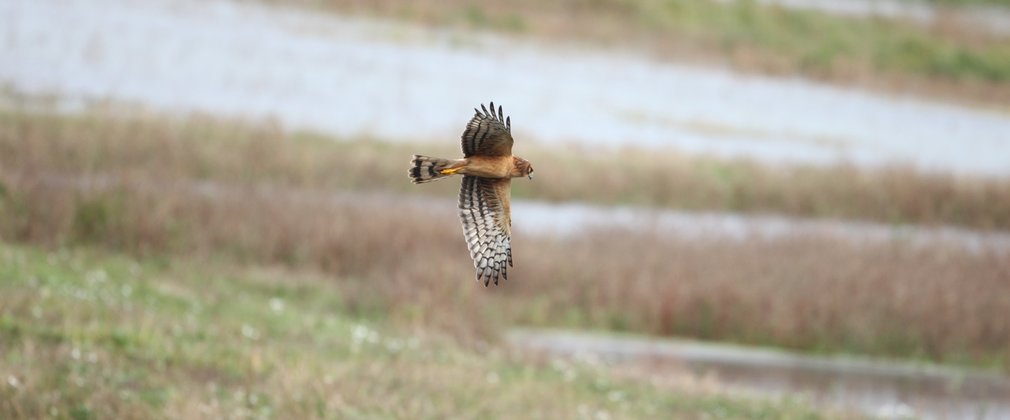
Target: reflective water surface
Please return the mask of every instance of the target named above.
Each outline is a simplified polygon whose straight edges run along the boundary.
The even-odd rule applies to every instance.
[[[260,117],[273,116],[292,126],[318,129],[341,135],[368,135],[397,140],[457,139],[473,105],[492,99],[506,106],[519,142],[535,140],[550,144],[576,143],[613,146],[670,147],[685,151],[774,161],[882,163],[903,162],[925,167],[972,173],[1010,174],[1010,115],[963,108],[948,104],[855,92],[793,79],[742,76],[721,70],[674,65],[627,53],[594,51],[573,47],[549,47],[501,37],[322,15],[227,1],[161,0],[31,0],[0,3],[0,82],[25,93],[54,93],[70,100],[112,98],[162,109]]]
[[[699,375],[715,375],[718,381],[732,389],[762,396],[801,395],[817,403],[844,409],[855,409],[866,414],[887,417],[1002,419],[1010,417],[1010,377],[1001,374],[895,362],[843,357],[814,357],[768,349],[706,343],[688,340],[658,339],[546,330],[514,330],[507,335],[507,341],[514,347],[582,358],[596,359],[617,365],[633,363],[645,364],[654,374],[663,375],[664,368],[679,367]]]
[[[513,200],[511,205],[513,229],[522,235],[574,235],[597,229],[660,233],[686,238],[744,241],[796,237],[816,237],[858,244],[888,243],[908,247],[948,246],[975,252],[989,251],[1010,254],[1010,233],[951,227],[897,226],[871,222],[764,215],[752,215],[717,212],[694,212],[677,210],[575,203],[560,204],[525,200]],[[392,207],[410,209],[406,214],[418,212],[443,216],[456,214],[457,203],[455,198],[439,198],[383,192],[353,192],[316,189],[298,189],[264,184],[256,187],[256,192],[278,199],[302,197],[327,200],[337,205],[385,208]],[[107,189],[123,185],[123,180],[102,176],[69,177],[58,175],[43,175],[42,180],[50,184],[80,189]],[[195,194],[207,196],[222,196],[230,194],[248,194],[248,189],[223,183],[202,181],[192,184],[173,184],[171,188],[181,188]],[[139,180],[130,180],[129,185],[134,188],[157,190],[165,186]]]
[[[512,206],[514,224],[518,230],[556,234],[575,234],[592,228],[625,229],[654,232],[665,232],[688,238],[714,238],[742,241],[757,239],[770,239],[794,236],[823,237],[855,243],[892,243],[904,246],[933,246],[939,244],[948,244],[972,251],[991,250],[1010,251],[1010,233],[982,231],[951,227],[902,226],[860,221],[804,218],[769,215],[749,215],[721,212],[698,212],[618,206],[607,206],[584,204],[559,204],[516,200]]]

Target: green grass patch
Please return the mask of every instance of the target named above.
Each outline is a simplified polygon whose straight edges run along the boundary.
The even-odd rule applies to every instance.
[[[88,418],[210,418],[233,417],[296,418],[387,417],[571,417],[579,415],[626,417],[819,418],[810,408],[787,400],[775,403],[725,397],[684,389],[664,389],[627,379],[619,379],[598,368],[558,361],[551,364],[517,358],[493,346],[480,351],[440,335],[391,327],[380,319],[364,319],[348,314],[334,279],[273,269],[252,269],[198,261],[177,260],[168,265],[80,248],[48,251],[0,243],[0,375],[0,417],[9,419],[51,417]]]

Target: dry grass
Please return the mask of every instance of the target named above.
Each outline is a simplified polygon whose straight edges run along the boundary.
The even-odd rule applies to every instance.
[[[1010,256],[996,252],[971,253],[954,246],[919,248],[897,243],[860,246],[813,237],[747,242],[685,241],[632,232],[592,232],[572,238],[515,238],[515,273],[503,287],[487,289],[476,285],[454,215],[434,213],[408,201],[344,203],[320,191],[269,192],[241,186],[206,195],[182,184],[84,189],[3,177],[9,189],[0,226],[4,239],[59,246],[70,244],[96,244],[145,256],[192,255],[258,264],[282,264],[327,272],[339,279],[342,303],[355,314],[383,313],[399,324],[433,326],[459,335],[489,337],[501,326],[515,324],[574,326],[652,332],[828,352],[853,352],[975,364],[1005,364],[1010,358],[1010,323],[1004,315],[1010,310]]]
[[[804,166],[770,167],[748,161],[685,156],[679,153],[630,149],[603,155],[566,148],[563,154],[554,149],[525,144],[517,152],[536,163],[537,181],[514,183],[516,197],[554,201],[577,201],[689,209],[874,220],[887,223],[948,224],[984,229],[1010,229],[1010,180],[920,172],[909,167],[895,166],[872,170],[845,165],[829,167]],[[239,183],[272,183],[281,185],[362,190],[377,189],[454,197],[457,186],[452,182],[441,182],[418,188],[406,181],[406,162],[412,153],[457,156],[459,147],[451,142],[429,145],[387,143],[371,140],[345,141],[308,133],[289,133],[273,123],[226,121],[196,116],[177,121],[154,115],[122,117],[107,111],[72,117],[9,111],[0,113],[0,165],[11,171],[37,171],[68,174],[95,173],[150,180],[210,179]],[[614,166],[615,154],[630,165]]]
[[[541,241],[518,250],[517,259],[524,267],[516,273],[534,281],[510,290],[542,311],[524,313],[518,321],[544,325],[571,317],[576,325],[651,332],[827,352],[843,351],[954,362],[1007,364],[1010,360],[1010,320],[1001,315],[1010,311],[1010,255],[988,251],[975,255],[945,245],[916,249],[905,244],[853,245],[815,237],[749,241],[745,243],[678,240],[642,233],[598,232],[564,241]],[[592,265],[573,262],[595,261]]]
[[[1010,312],[1010,258],[1004,254],[984,252],[977,256],[952,246],[917,249],[896,244],[851,246],[813,237],[752,243],[688,242],[626,232],[601,232],[568,239],[515,238],[517,265],[513,279],[500,290],[476,287],[453,214],[433,214],[405,203],[339,204],[316,192],[265,194],[242,188],[210,197],[197,195],[187,188],[119,188],[102,192],[10,182],[17,203],[34,215],[25,224],[29,231],[5,231],[6,238],[54,244],[94,243],[151,256],[167,253],[225,257],[254,263],[280,263],[323,270],[343,279],[340,286],[347,307],[362,313],[387,312],[398,322],[434,326],[465,334],[486,335],[502,324],[566,325],[641,331],[827,351],[847,351],[973,363],[1004,363],[1010,356],[1010,322],[1001,315]]]
[[[736,70],[772,74],[796,74],[839,83],[903,93],[912,92],[984,102],[1003,107],[1010,91],[1010,50],[1005,36],[994,35],[949,17],[927,27],[897,19],[843,16],[764,5],[751,1],[724,2],[684,0],[567,0],[547,2],[518,0],[504,2],[440,1],[416,1],[300,0],[304,6],[343,13],[356,13],[439,25],[490,30],[539,38],[644,50],[660,57],[731,65]]]
[[[515,237],[515,273],[502,288],[477,287],[454,213],[433,212],[415,201],[392,198],[342,199],[331,194],[339,186],[396,179],[405,184],[404,167],[375,179],[353,181],[356,167],[383,168],[386,162],[349,159],[346,151],[375,153],[373,148],[315,142],[308,148],[278,129],[202,122],[170,126],[143,120],[109,121],[25,117],[1,126],[0,155],[17,157],[0,162],[0,235],[4,240],[47,245],[55,249],[72,244],[94,244],[150,258],[185,255],[255,264],[280,264],[332,274],[343,305],[354,314],[384,314],[397,324],[432,326],[461,335],[491,336],[501,326],[514,324],[559,325],[653,332],[829,352],[852,352],[984,365],[1010,365],[1010,255],[993,249],[973,253],[956,246],[913,247],[906,243],[854,244],[814,236],[746,242],[690,241],[643,233],[599,230],[568,238]],[[230,129],[237,133],[231,140],[217,138]],[[88,183],[98,173],[104,182]]]

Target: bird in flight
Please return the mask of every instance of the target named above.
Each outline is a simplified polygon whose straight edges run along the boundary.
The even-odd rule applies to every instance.
[[[490,111],[482,104],[468,123],[461,137],[463,159],[448,159],[414,155],[409,175],[414,184],[425,183],[453,175],[463,175],[459,197],[459,212],[468,248],[476,270],[476,280],[487,286],[492,281],[497,285],[500,279],[507,279],[507,268],[512,266],[510,200],[511,178],[520,177],[532,178],[533,168],[527,160],[512,155],[513,139],[511,135],[510,117],[505,119],[500,105],[495,111],[494,102],[490,102]]]

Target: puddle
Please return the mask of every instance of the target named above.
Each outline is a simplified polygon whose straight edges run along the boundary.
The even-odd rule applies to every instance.
[[[546,330],[514,330],[506,335],[506,340],[512,347],[542,351],[559,355],[600,360],[619,367],[623,364],[642,363],[659,371],[662,364],[684,368],[698,375],[715,375],[718,381],[730,389],[763,396],[800,395],[827,406],[857,410],[869,415],[896,417],[996,419],[1010,418],[1010,377],[996,373],[962,370],[946,367],[844,357],[814,357],[776,350],[671,339],[658,339]]]
[[[290,127],[316,129],[339,135],[367,135],[406,141],[456,140],[474,105],[490,99],[505,105],[520,143],[528,138],[552,144],[579,143],[606,146],[670,147],[687,152],[748,157],[771,162],[790,161],[823,164],[843,161],[868,165],[901,162],[932,169],[982,174],[1010,175],[1010,116],[923,100],[895,98],[845,90],[794,79],[742,76],[725,71],[660,63],[637,55],[541,45],[502,37],[323,15],[227,1],[199,2],[192,0],[37,0],[0,3],[0,82],[26,94],[57,94],[71,104],[106,99],[136,103],[160,110],[277,118]]]

